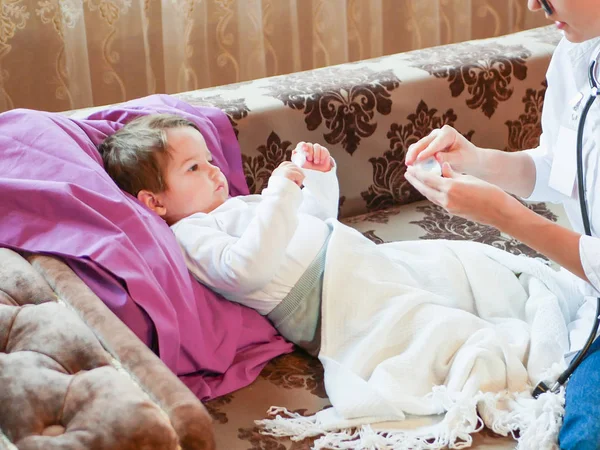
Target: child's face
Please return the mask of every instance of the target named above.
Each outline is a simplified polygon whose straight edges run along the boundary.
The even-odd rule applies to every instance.
[[[199,212],[208,213],[224,203],[228,198],[228,183],[220,169],[211,163],[212,157],[200,132],[190,127],[181,127],[166,130],[169,149],[169,155],[164,173],[167,189],[157,196],[165,210],[163,217],[170,225],[192,214]]]
[[[548,0],[554,13],[547,18],[555,21],[560,29],[564,31],[565,37],[570,41],[575,43],[584,41],[595,37],[600,36],[600,15],[598,11],[600,7],[600,0]],[[540,10],[541,6],[538,0],[528,0],[528,6],[530,10],[535,11]]]

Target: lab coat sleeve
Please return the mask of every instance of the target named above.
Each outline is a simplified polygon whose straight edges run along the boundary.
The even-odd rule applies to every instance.
[[[302,191],[303,195],[303,201],[299,211],[311,215],[324,220],[331,218],[337,218],[338,214],[339,200],[339,186],[336,165],[334,161],[332,167],[328,172],[323,172],[307,169],[303,169],[305,174],[304,187]]]
[[[589,283],[584,292],[584,295],[595,296],[600,296],[600,238],[582,235],[579,242],[580,259],[585,273],[589,281]]]
[[[240,236],[233,236],[225,231],[226,226],[220,226],[217,220],[206,214],[198,214],[190,216],[172,227],[177,239],[185,254],[188,267],[198,280],[222,293],[246,294],[261,288],[271,280],[284,260],[286,249],[298,226],[298,210],[302,200],[302,194],[297,185],[284,177],[276,176],[269,179],[268,186],[261,194],[262,198],[251,221]]]
[[[532,201],[546,201],[554,203],[561,203],[566,197],[562,194],[549,186],[550,177],[554,154],[555,150],[562,151],[555,148],[561,122],[560,119],[564,110],[565,106],[561,88],[563,82],[560,78],[564,76],[564,67],[565,61],[564,46],[559,44],[550,63],[547,73],[547,77],[549,86],[544,97],[544,106],[542,112],[541,124],[543,132],[540,138],[539,147],[525,151],[534,161],[536,172],[536,177],[533,192],[523,200]]]
[[[530,201],[546,201],[554,203],[559,203],[563,201],[565,197],[559,192],[553,189],[549,186],[549,182],[552,164],[552,155],[549,154],[549,147],[545,141],[543,134],[540,142],[540,146],[536,148],[523,151],[531,157],[535,165],[536,175],[534,188],[531,194],[523,200]]]

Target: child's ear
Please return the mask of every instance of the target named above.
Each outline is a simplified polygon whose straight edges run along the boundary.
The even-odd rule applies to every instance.
[[[137,199],[150,209],[162,217],[166,214],[166,207],[162,203],[157,195],[147,190],[140,190],[137,195]]]

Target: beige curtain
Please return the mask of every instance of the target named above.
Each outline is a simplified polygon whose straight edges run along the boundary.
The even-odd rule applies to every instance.
[[[21,107],[56,111],[117,102],[158,92],[174,93],[390,54],[408,50],[477,38],[490,37],[546,24],[543,14],[531,14],[526,7],[526,0],[0,0],[0,111]]]

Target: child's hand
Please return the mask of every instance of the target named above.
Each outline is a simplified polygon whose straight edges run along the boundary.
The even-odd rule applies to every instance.
[[[287,161],[283,161],[272,173],[272,176],[281,176],[288,179],[292,181],[300,187],[302,186],[303,181],[305,177],[303,170],[291,162]]]
[[[327,172],[331,170],[332,164],[332,159],[329,150],[319,144],[312,144],[303,142],[299,142],[292,153],[292,157],[298,153],[304,153],[306,160],[302,166],[302,168],[316,170],[316,171]]]

